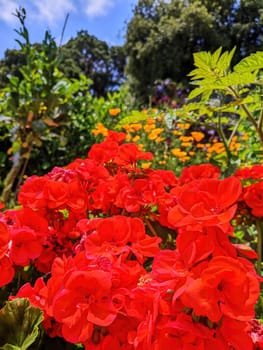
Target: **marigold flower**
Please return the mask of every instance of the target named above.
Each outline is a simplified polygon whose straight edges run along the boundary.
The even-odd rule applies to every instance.
[[[137,136],[133,137],[132,142],[136,143],[136,142],[140,140],[140,136],[139,135],[135,135]]]
[[[111,108],[113,109],[109,109],[109,114],[112,116],[117,116],[121,111],[121,109],[119,108]]]
[[[101,135],[106,137],[108,134],[108,129],[105,127],[104,126],[102,123],[99,123],[96,125],[96,129],[93,129],[92,132],[95,136],[97,136],[101,134]]]
[[[200,142],[205,136],[204,133],[200,132],[193,131],[195,132],[191,132],[191,135],[196,142]]]
[[[156,143],[159,143],[165,140],[165,138],[164,137],[160,137],[158,136],[155,140]]]
[[[182,150],[178,148],[173,148],[175,149],[171,149],[171,153],[175,156],[179,158],[187,156],[187,152],[183,151]]]

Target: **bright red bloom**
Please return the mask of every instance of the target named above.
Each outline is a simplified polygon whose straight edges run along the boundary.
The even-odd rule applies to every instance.
[[[235,214],[236,208],[235,203],[239,197],[242,191],[241,182],[234,177],[230,177],[223,180],[211,179],[204,179],[193,181],[185,185],[180,189],[175,189],[175,195],[177,195],[177,205],[168,213],[168,221],[175,227],[180,227],[190,225],[199,225],[199,227],[214,226],[221,227],[224,231],[229,229],[229,223]]]
[[[14,276],[15,272],[12,262],[11,262],[9,257],[5,256],[3,256],[0,260],[0,287],[6,285],[11,282]]]
[[[141,219],[118,215],[112,217],[101,219],[97,219],[89,221],[87,219],[85,226],[85,219],[79,222],[78,227],[82,230],[90,230],[94,229],[95,230],[86,236],[85,241],[85,249],[88,254],[97,254],[100,252],[107,251],[117,255],[131,252],[135,255],[139,262],[143,262],[146,257],[153,257],[160,249],[159,244],[162,240],[158,237],[151,237],[146,234],[144,225]]]
[[[15,297],[18,298],[28,298],[33,306],[38,307],[42,310],[46,309],[45,308],[45,304],[47,295],[47,288],[44,281],[42,277],[36,280],[34,287],[31,286],[30,283],[25,283],[19,290]]]
[[[25,207],[29,207],[33,209],[37,209],[42,208],[46,206],[46,198],[44,195],[43,191],[44,187],[48,180],[46,177],[32,176],[26,180],[26,182],[20,187],[20,191],[18,195],[18,202],[24,206]]]
[[[259,217],[263,217],[263,180],[259,182],[251,185],[245,188],[243,197],[245,202],[252,210],[252,214],[255,216]]]
[[[69,341],[74,343],[87,341],[92,335],[94,325],[107,326],[112,323],[116,316],[116,311],[113,306],[111,299],[111,274],[100,270],[95,270],[93,271],[73,271],[66,274],[63,280],[63,289],[56,294],[52,304],[54,318],[58,321],[62,323],[62,333],[64,338]]]
[[[126,135],[126,133],[121,132],[117,132],[110,130],[109,129],[108,134],[105,140],[106,141],[113,141],[119,143],[117,144],[121,144],[125,141]]]
[[[10,257],[15,265],[26,266],[30,264],[30,261],[40,256],[42,249],[42,245],[38,238],[37,234],[29,228],[22,228],[18,229],[13,229],[11,232],[11,240]]]
[[[200,277],[193,281],[188,285],[181,298],[186,307],[193,308],[194,312],[197,316],[206,316],[213,322],[218,322],[224,314],[225,315],[237,320],[246,321],[251,319],[254,315],[254,307],[259,295],[259,283],[255,272],[248,270],[241,260],[223,256],[219,256],[212,259],[207,266],[201,273]]]
[[[206,341],[213,339],[214,331],[208,328],[204,325],[198,322],[195,323],[190,315],[187,315],[183,313],[179,313],[176,318],[168,320],[163,319],[158,326],[158,331],[154,345],[151,349],[158,350],[168,349],[197,350],[213,350],[211,349],[220,350],[226,350],[230,348],[213,347],[209,348],[205,346]],[[213,345],[218,345],[218,341],[217,344],[214,343]]]
[[[67,203],[69,199],[69,185],[63,182],[49,180],[44,188],[44,193],[47,203],[48,208],[52,209],[59,208],[65,208]]]
[[[10,234],[7,225],[3,222],[0,221],[0,258],[1,260],[6,253],[8,248],[8,246],[10,239]]]
[[[118,153],[115,158],[114,162],[119,165],[132,165],[136,164],[138,160],[152,160],[154,155],[150,152],[144,152],[140,150],[139,149],[137,145],[132,143],[128,143],[126,144],[122,144],[119,148]]]
[[[181,174],[179,178],[179,183],[184,184],[190,182],[194,180],[198,180],[204,178],[206,179],[211,178],[218,179],[220,175],[220,168],[211,164],[201,164],[199,165],[192,165],[183,169]]]
[[[259,165],[254,165],[251,167],[245,167],[241,169],[236,170],[234,174],[234,176],[238,177],[240,179],[259,179],[263,178],[263,165],[257,164]]]
[[[109,163],[107,162],[113,161],[118,152],[119,146],[117,142],[113,141],[109,140],[111,141],[103,141],[102,143],[98,144],[94,144],[90,149],[88,154],[88,158],[100,164]]]

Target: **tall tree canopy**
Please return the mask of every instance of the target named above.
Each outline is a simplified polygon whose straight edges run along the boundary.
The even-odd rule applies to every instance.
[[[77,36],[71,39],[64,45],[60,48],[57,48],[61,57],[59,68],[67,78],[78,78],[81,73],[94,82],[91,86],[92,91],[95,96],[106,96],[107,92],[118,89],[124,79],[124,69],[126,62],[126,57],[123,46],[110,46],[104,41],[102,41],[91,35],[86,31],[80,31]],[[21,78],[21,74],[20,70],[26,62],[25,53],[20,50],[6,50],[4,59],[0,61],[0,87],[4,87],[7,83],[9,74]],[[40,44],[36,43],[35,47],[40,49]]]
[[[252,52],[263,48],[262,38],[263,32],[263,0],[152,0],[139,0],[134,9],[133,16],[127,26],[126,39],[126,47],[128,58],[127,72],[129,85],[133,94],[142,102],[146,102],[151,92],[151,88],[156,80],[169,78],[177,82],[182,82],[186,76],[193,68],[193,53],[201,50],[212,51],[221,46],[225,49],[231,49],[233,45],[237,47],[235,60],[238,60]]]
[[[77,78],[81,72],[93,81],[92,88],[95,96],[105,96],[107,92],[115,89],[123,82],[124,76],[124,69],[126,61],[126,58],[123,47],[119,46],[110,46],[104,41],[99,40],[95,36],[90,35],[87,31],[83,30],[78,33],[76,37],[69,40],[61,49],[62,57],[62,63],[60,68],[68,78]]]

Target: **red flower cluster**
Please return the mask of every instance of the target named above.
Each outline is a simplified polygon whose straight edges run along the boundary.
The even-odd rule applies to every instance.
[[[135,144],[124,144],[124,134],[111,132],[105,141],[92,147],[86,159],[78,159],[64,168],[55,168],[43,177],[32,176],[23,185],[19,194],[20,209],[4,211],[0,217],[0,286],[7,284],[13,279],[17,267],[32,265],[40,272],[50,275],[48,279],[40,277],[33,284],[25,283],[14,297],[27,297],[33,305],[39,307],[44,313],[44,330],[51,336],[59,336],[72,343],[82,343],[87,350],[159,350],[172,348],[186,350],[254,350],[262,349],[262,329],[254,319],[254,307],[259,295],[259,278],[250,259],[256,259],[256,253],[247,247],[233,244],[230,239],[234,231],[232,221],[240,202],[252,209],[252,215],[262,217],[260,202],[263,181],[260,177],[251,185],[242,186],[240,173],[221,180],[219,168],[206,164],[185,168],[178,179],[172,171],[139,168],[139,161],[153,157],[150,153],[140,151]]]

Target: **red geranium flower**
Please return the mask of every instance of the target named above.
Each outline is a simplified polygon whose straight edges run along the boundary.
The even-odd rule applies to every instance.
[[[259,217],[263,217],[263,180],[259,182],[251,185],[245,188],[244,193],[244,200],[247,205],[252,209],[252,214],[255,216]]]
[[[240,259],[224,256],[219,256],[212,259],[207,266],[201,273],[200,277],[188,284],[181,298],[186,307],[193,308],[194,312],[197,316],[206,316],[213,322],[218,322],[224,314],[225,315],[237,320],[246,321],[250,320],[254,315],[254,307],[259,295],[259,283],[256,274],[245,266]]]
[[[15,272],[13,265],[8,256],[3,256],[0,260],[0,287],[6,285],[11,282],[14,276]]]
[[[210,178],[218,179],[220,175],[220,168],[211,164],[201,164],[199,165],[192,165],[183,169],[181,174],[179,178],[179,183],[184,184],[190,182],[194,180],[205,178],[207,179]]]
[[[10,257],[15,265],[25,266],[29,265],[30,261],[40,256],[42,249],[42,245],[37,235],[34,231],[29,228],[23,228],[19,229],[13,229],[11,232],[11,240]]]
[[[230,177],[223,180],[211,179],[204,179],[193,181],[184,185],[181,189],[175,188],[175,194],[177,197],[177,205],[168,213],[168,221],[175,227],[180,227],[190,225],[199,225],[199,227],[212,226],[220,226],[224,231],[229,229],[229,223],[235,213],[237,207],[235,203],[239,197],[242,191],[241,182],[234,177]]]
[[[88,341],[92,334],[94,325],[107,326],[112,323],[116,316],[116,311],[111,300],[111,275],[107,272],[99,270],[95,270],[91,271],[70,271],[64,276],[62,289],[56,293],[52,304],[54,318],[58,321],[62,323],[62,333],[64,338],[69,341],[75,343]]]
[[[6,224],[0,221],[0,260],[6,254],[8,247],[8,246],[10,239],[10,234],[8,228]]]

